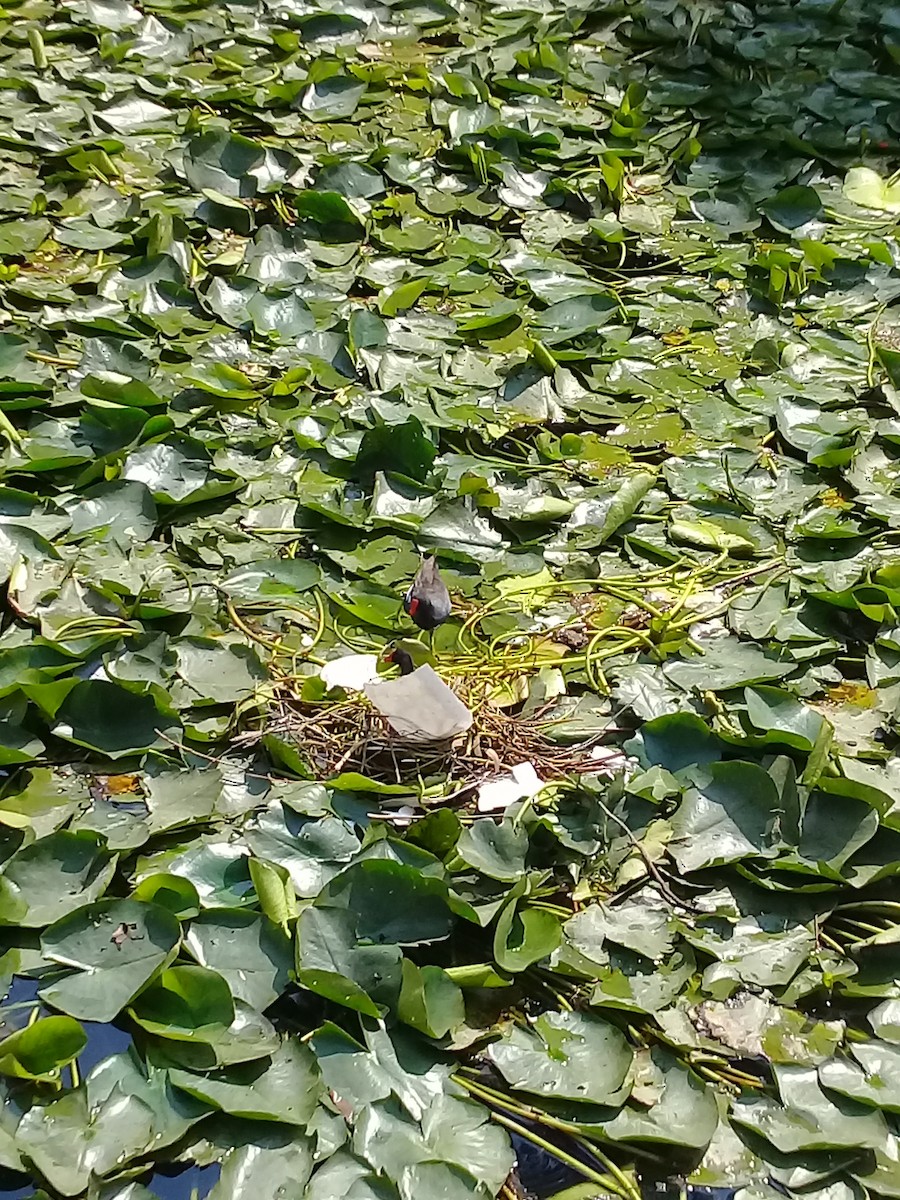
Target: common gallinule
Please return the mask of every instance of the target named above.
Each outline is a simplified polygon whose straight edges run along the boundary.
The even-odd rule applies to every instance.
[[[391,663],[395,663],[400,669],[401,676],[406,676],[411,674],[416,668],[412,657],[408,651],[402,648],[396,647],[392,647],[383,656],[384,661]]]
[[[419,569],[403,600],[404,610],[422,630],[432,631],[450,617],[452,607],[449,592],[438,570],[434,555],[425,555]]]

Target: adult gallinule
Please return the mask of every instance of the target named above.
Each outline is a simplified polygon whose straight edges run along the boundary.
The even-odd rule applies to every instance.
[[[432,631],[450,616],[452,606],[448,590],[438,570],[434,555],[425,555],[419,569],[403,600],[404,610],[422,630]]]

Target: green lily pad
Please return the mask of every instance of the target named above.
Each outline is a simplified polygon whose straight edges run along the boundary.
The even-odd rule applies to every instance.
[[[865,1109],[839,1097],[831,1099],[819,1085],[815,1068],[792,1066],[776,1068],[776,1073],[782,1104],[768,1098],[740,1102],[733,1107],[732,1120],[742,1127],[758,1134],[783,1153],[795,1153],[799,1151],[867,1148],[876,1150],[886,1145],[887,1126],[880,1112]]]
[[[260,1010],[267,1008],[285,989],[292,960],[290,939],[266,918],[241,909],[208,908],[192,922],[185,939],[185,947],[200,965],[214,971],[227,981],[233,996]]]
[[[481,819],[464,829],[456,845],[456,852],[465,862],[489,877],[505,881],[517,880],[524,872],[524,862],[528,841],[523,829],[507,821],[498,824],[488,819]]]
[[[162,906],[131,900],[111,900],[88,905],[57,922],[42,934],[41,945],[45,958],[75,970],[40,990],[42,999],[54,1007],[77,1017],[98,1021],[111,1021],[131,1002],[155,974],[173,961],[181,941],[181,928],[174,916]]]
[[[819,1068],[819,1081],[823,1088],[864,1104],[891,1112],[898,1111],[900,1096],[896,1083],[897,1077],[896,1070],[900,1049],[888,1043],[871,1042],[853,1048],[854,1062],[835,1058],[821,1064]]]
[[[199,1100],[230,1115],[255,1120],[269,1120],[305,1127],[313,1115],[320,1089],[320,1083],[313,1053],[297,1042],[285,1041],[271,1057],[237,1065],[205,1075],[197,1075],[181,1070],[172,1070],[169,1075],[172,1084]]]
[[[141,1024],[162,1036],[189,1039],[204,1029],[227,1028],[234,1019],[234,1007],[231,992],[225,980],[213,971],[199,966],[175,966],[163,972],[152,988],[148,989],[136,1007],[134,1015]]]
[[[652,960],[657,960],[672,949],[674,933],[665,910],[651,907],[649,901],[640,901],[613,907],[602,905],[592,905],[567,921],[565,927],[565,938],[585,957],[601,963],[605,958],[604,943],[611,942],[627,948]]]
[[[610,1120],[598,1125],[604,1136],[616,1141],[633,1141],[685,1146],[697,1150],[706,1149],[720,1121],[713,1089],[671,1056],[661,1051],[651,1052],[648,1076],[642,1083],[659,1091],[658,1099],[648,1107],[640,1103],[628,1103]]]
[[[42,1019],[0,1040],[0,1073],[18,1078],[48,1081],[58,1076],[60,1069],[74,1060],[87,1045],[87,1036],[81,1025],[69,1017],[51,1016]]]
[[[431,1038],[441,1038],[465,1021],[465,1004],[461,990],[442,969],[436,966],[418,967],[405,957],[402,966],[402,982],[398,1005],[398,1015],[402,1021]]]
[[[855,203],[865,207],[888,212],[900,212],[900,188],[896,183],[890,184],[873,169],[861,166],[851,168],[846,174],[843,185],[844,195]]]
[[[767,857],[774,855],[779,837],[776,819],[779,808],[778,792],[771,777],[759,767],[749,763],[710,763],[706,782],[688,790],[671,820],[673,839],[669,847],[681,871],[688,872],[752,856]]]
[[[33,1106],[20,1122],[15,1138],[22,1152],[55,1189],[67,1196],[82,1193],[93,1179],[116,1174],[121,1166],[145,1155],[151,1146],[163,1147],[177,1140],[209,1109],[185,1098],[181,1100],[168,1084],[165,1073],[152,1068],[143,1071],[129,1054],[107,1057],[93,1069],[84,1084],[54,1100]]]
[[[488,1056],[511,1088],[533,1094],[588,1103],[614,1105],[621,1102],[623,1086],[632,1063],[632,1053],[623,1036],[616,1027],[596,1017],[572,1012],[550,1012],[538,1018],[531,1033],[513,1025],[501,1041],[493,1043],[488,1050]]]
[[[0,923],[39,927],[53,923],[80,906],[96,900],[106,891],[115,871],[118,856],[107,850],[100,836],[88,831],[76,833],[60,831],[21,848],[5,864],[0,880]]]
[[[77,684],[66,696],[58,708],[53,732],[56,736],[114,759],[141,753],[151,748],[164,745],[163,734],[171,735],[177,727],[173,718],[161,711],[151,696],[128,691],[118,685],[100,680],[86,680]]]
[[[273,559],[248,563],[225,577],[221,585],[226,594],[238,601],[271,601],[273,605],[288,600],[316,585],[321,579],[319,568],[312,562],[302,559]]]
[[[816,191],[808,186],[795,185],[783,189],[767,200],[760,206],[762,210],[776,228],[792,231],[807,223],[817,217],[821,211],[821,201]]]

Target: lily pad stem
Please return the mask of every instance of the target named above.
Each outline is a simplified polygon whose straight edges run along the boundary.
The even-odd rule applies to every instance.
[[[623,831],[633,847],[637,850],[644,862],[646,869],[657,885],[663,898],[674,907],[689,909],[694,907],[689,901],[681,899],[672,892],[656,865],[649,856],[642,844],[635,836],[624,820],[614,813],[600,799],[595,800],[609,820],[618,825]]]
[[[514,1132],[520,1137],[532,1143],[550,1154],[579,1173],[587,1180],[615,1193],[625,1200],[634,1200],[634,1194],[628,1189],[623,1189],[614,1177],[602,1175],[588,1167],[579,1160],[520,1124],[498,1112],[492,1112],[490,1116],[493,1120]]]

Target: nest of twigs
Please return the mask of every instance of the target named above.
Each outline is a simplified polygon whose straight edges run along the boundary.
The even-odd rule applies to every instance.
[[[459,788],[475,784],[523,762],[530,762],[544,782],[597,769],[598,762],[590,753],[602,741],[601,735],[573,744],[563,744],[550,737],[556,722],[547,709],[525,716],[497,707],[484,698],[483,692],[458,679],[449,682],[473,713],[473,723],[466,732],[446,741],[414,740],[397,735],[388,722],[362,695],[347,701],[304,703],[286,687],[279,692],[270,709],[266,731],[289,741],[307,762],[311,776],[328,780],[346,772],[358,772],[375,781],[390,784],[406,784],[436,776],[451,777]]]

